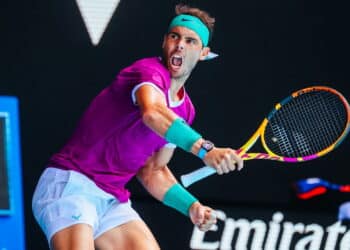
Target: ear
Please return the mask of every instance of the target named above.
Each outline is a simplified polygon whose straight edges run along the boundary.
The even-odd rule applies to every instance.
[[[199,60],[201,61],[205,60],[208,55],[210,51],[210,47],[204,47],[201,52]]]

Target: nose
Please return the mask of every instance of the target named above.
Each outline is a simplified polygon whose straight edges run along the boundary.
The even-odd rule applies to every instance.
[[[180,50],[183,50],[184,49],[183,45],[178,44],[177,48]]]
[[[182,39],[178,41],[177,45],[177,49],[179,50],[183,50],[184,48],[184,42]]]

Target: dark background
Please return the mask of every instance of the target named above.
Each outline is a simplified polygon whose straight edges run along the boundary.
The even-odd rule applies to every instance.
[[[121,68],[142,57],[161,55],[162,38],[177,1],[151,0],[122,0],[114,14],[99,44],[95,47],[91,42],[81,15],[75,1],[16,1],[4,0],[0,12],[1,44],[0,49],[0,95],[11,95],[19,97],[23,174],[27,249],[47,249],[45,239],[31,214],[31,197],[37,181],[50,155],[58,150],[70,136],[78,119],[93,97],[110,83]],[[350,99],[350,92],[348,71],[350,54],[349,21],[347,6],[339,1],[267,0],[268,1],[183,1],[208,10],[216,19],[216,28],[211,46],[212,50],[220,55],[216,60],[200,62],[185,86],[198,110],[193,127],[217,145],[238,148],[246,141],[275,103],[297,89],[312,85],[326,85],[336,88]],[[312,210],[316,213],[327,213],[335,218],[339,204],[349,199],[347,194],[332,193],[306,201],[298,201],[290,185],[301,178],[318,177],[340,184],[350,183],[348,167],[350,143],[348,139],[335,151],[323,158],[302,164],[286,164],[269,161],[247,161],[243,171],[223,176],[214,176],[192,186],[188,189],[202,201],[214,207],[248,207],[256,209],[278,208],[294,211]],[[146,193],[135,180],[128,185],[132,191],[135,206],[152,228],[164,249],[180,249],[189,237],[191,226],[188,220],[158,203]],[[202,166],[200,160],[178,149],[175,157],[169,165],[177,176]],[[184,227],[181,235],[181,229],[176,239],[166,234],[170,222],[174,229]]]

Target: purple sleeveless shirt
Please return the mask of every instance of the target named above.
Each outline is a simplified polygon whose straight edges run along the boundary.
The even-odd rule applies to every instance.
[[[80,120],[71,138],[60,151],[52,156],[49,162],[49,166],[79,172],[85,175],[95,182],[101,189],[113,195],[121,202],[126,202],[131,195],[125,187],[126,183],[143,167],[147,159],[155,152],[167,144],[166,140],[156,134],[142,122],[139,107],[133,102],[135,91],[143,84],[150,84],[163,93],[166,98],[168,107],[185,120],[188,124],[192,124],[195,114],[194,107],[186,91],[181,102],[175,104],[169,99],[170,79],[170,74],[162,63],[159,57],[140,59],[119,73],[113,83],[99,93],[90,104]]]

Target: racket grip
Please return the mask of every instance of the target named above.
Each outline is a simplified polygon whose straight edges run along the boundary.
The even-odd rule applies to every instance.
[[[207,166],[205,166],[188,174],[183,175],[179,178],[181,178],[181,181],[184,187],[187,187],[198,181],[216,173],[216,171],[213,167]]]

